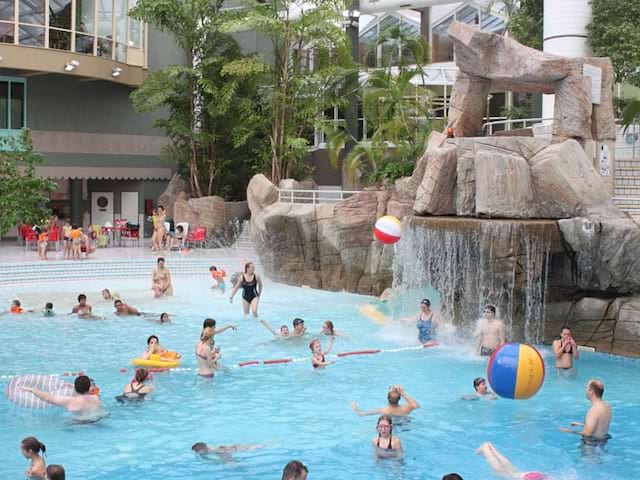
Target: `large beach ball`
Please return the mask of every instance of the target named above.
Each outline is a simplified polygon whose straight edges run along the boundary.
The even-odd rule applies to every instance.
[[[502,346],[491,355],[487,369],[487,375],[492,388],[498,396],[510,399],[528,399],[535,395],[543,384],[545,373],[544,360],[538,351],[531,344],[509,343]]]
[[[400,240],[402,228],[401,223],[395,216],[383,216],[376,221],[374,229],[374,234],[377,240],[385,244],[393,244]]]

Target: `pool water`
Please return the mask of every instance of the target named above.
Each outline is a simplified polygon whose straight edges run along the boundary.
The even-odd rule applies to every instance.
[[[64,464],[70,479],[278,479],[287,461],[300,458],[310,469],[309,479],[440,479],[443,474],[456,471],[466,479],[496,479],[476,450],[483,441],[490,441],[520,469],[547,472],[560,479],[640,479],[640,459],[636,443],[640,435],[637,387],[639,361],[583,352],[577,379],[560,379],[548,362],[546,383],[538,395],[529,401],[461,401],[462,394],[472,392],[472,378],[486,375],[486,359],[474,358],[468,345],[380,353],[376,355],[342,358],[325,370],[312,370],[308,345],[328,318],[348,337],[338,337],[332,353],[372,348],[395,349],[416,345],[416,327],[380,326],[361,314],[358,305],[375,302],[370,297],[289,287],[267,282],[261,305],[261,316],[276,328],[298,316],[304,318],[310,333],[302,340],[277,341],[257,320],[242,318],[239,293],[231,306],[227,296],[209,288],[208,276],[175,279],[175,297],[165,300],[152,299],[148,281],[88,282],[17,287],[11,294],[20,296],[24,306],[41,308],[51,300],[59,315],[47,319],[34,315],[0,317],[0,387],[4,391],[9,375],[32,373],[60,374],[83,371],[96,380],[110,416],[95,425],[75,426],[61,409],[35,411],[18,408],[0,395],[0,479],[22,479],[29,464],[19,452],[19,439],[32,434],[47,445],[47,462]],[[403,460],[377,460],[370,443],[375,434],[376,417],[357,417],[348,403],[356,400],[365,411],[385,405],[388,386],[401,383],[422,406],[406,423],[394,427],[393,434],[401,437],[405,452]],[[182,352],[184,370],[154,375],[156,391],[151,401],[133,405],[120,405],[114,399],[134,374],[129,361],[143,351],[150,334],[157,334],[164,346]],[[578,437],[558,432],[557,428],[582,418],[589,405],[584,395],[584,385],[591,376],[605,379],[605,398],[613,406],[612,439],[604,449],[584,450]],[[205,317],[216,317],[219,326],[233,322],[240,327],[215,338],[222,350],[225,368],[212,380],[196,378],[194,350]],[[172,324],[160,325],[137,317],[114,317],[111,303],[100,300],[99,291],[106,287],[121,294],[127,302],[145,311],[174,313]],[[262,444],[264,449],[233,454],[233,461],[199,458],[189,448],[199,440],[211,445]],[[104,321],[88,321],[65,315],[80,292],[87,294],[95,312],[107,316]],[[282,365],[237,367],[241,361],[299,357],[305,360]],[[549,350],[542,349],[549,363]]]

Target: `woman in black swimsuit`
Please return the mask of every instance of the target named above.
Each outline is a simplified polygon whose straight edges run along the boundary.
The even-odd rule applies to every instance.
[[[230,296],[230,303],[233,303],[233,298],[237,291],[242,287],[243,310],[245,316],[249,314],[250,308],[254,317],[258,317],[258,310],[259,298],[263,289],[262,283],[260,278],[255,272],[255,267],[253,263],[249,262],[245,264],[244,273],[239,278]]]
[[[379,417],[377,424],[378,436],[373,438],[372,443],[376,450],[377,454],[390,452],[394,451],[399,453],[402,452],[402,445],[400,439],[392,436],[392,428],[393,424],[392,417],[387,415],[383,415]]]
[[[135,377],[135,384],[132,382],[126,385],[122,395],[116,397],[116,400],[121,403],[128,401],[139,401],[144,400],[147,394],[153,393],[154,387],[150,385],[146,385],[145,382],[148,378],[149,374],[148,370],[141,368],[136,370]]]

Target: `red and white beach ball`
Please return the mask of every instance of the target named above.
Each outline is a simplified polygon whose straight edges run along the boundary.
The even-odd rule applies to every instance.
[[[402,228],[401,223],[395,216],[383,216],[376,221],[374,229],[374,234],[377,240],[385,244],[394,244],[400,240]]]

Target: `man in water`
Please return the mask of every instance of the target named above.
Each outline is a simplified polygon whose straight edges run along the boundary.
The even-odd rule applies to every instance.
[[[563,326],[561,330],[561,338],[553,341],[553,349],[556,360],[555,365],[558,370],[571,370],[574,366],[574,359],[579,359],[579,353],[577,345],[571,334],[571,330],[569,326]]]
[[[53,395],[47,392],[31,387],[23,387],[22,389],[33,394],[44,401],[64,408],[75,415],[80,415],[86,413],[95,412],[101,410],[101,402],[98,396],[90,393],[91,385],[91,379],[84,375],[79,375],[74,382],[74,389],[77,395],[71,396],[65,396]]]
[[[485,379],[481,377],[474,378],[473,385],[475,390],[475,394],[467,394],[462,397],[463,400],[476,400],[480,399],[497,400],[497,397],[495,393],[489,391]]]
[[[479,320],[474,334],[477,338],[476,353],[482,356],[489,356],[506,342],[505,337],[505,326],[502,320],[496,319],[496,308],[492,305],[487,305],[484,310],[483,317]]]
[[[141,312],[134,307],[130,306],[126,304],[120,300],[117,300],[113,303],[116,310],[115,314],[119,316],[140,316]]]
[[[308,473],[308,469],[302,462],[295,460],[288,462],[283,471],[282,480],[307,480]]]
[[[417,401],[407,394],[402,385],[394,385],[389,388],[387,397],[388,399],[388,405],[384,407],[371,411],[362,411],[356,402],[351,403],[352,408],[359,416],[380,415],[387,415],[397,417],[403,417],[408,415],[414,410],[421,407]],[[407,403],[403,405],[399,403],[401,398],[405,400]]]
[[[602,399],[604,391],[604,383],[600,380],[592,379],[587,383],[585,391],[586,396],[591,402],[591,407],[585,417],[584,423],[580,422],[571,422],[570,426],[575,427],[582,427],[582,430],[576,430],[568,428],[560,428],[560,431],[575,434],[582,436],[583,440],[601,443],[603,443],[610,437],[608,433],[612,415],[611,406]]]
[[[264,448],[264,445],[233,445],[227,446],[223,445],[216,447],[210,446],[203,442],[198,442],[192,445],[192,450],[200,455],[216,454],[225,463],[234,463],[235,460],[231,454],[235,452],[244,451],[249,451]]]
[[[87,303],[87,298],[85,294],[81,294],[77,296],[78,305],[74,306],[71,313],[80,316],[87,316],[91,315],[92,311],[92,306]]]

